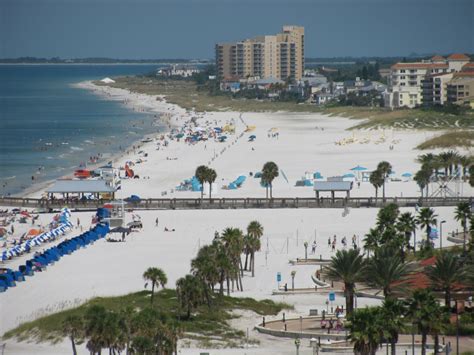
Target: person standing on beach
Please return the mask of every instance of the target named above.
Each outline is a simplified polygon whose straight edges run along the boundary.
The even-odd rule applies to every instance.
[[[158,227],[159,223],[159,221],[158,216],[155,221],[155,227]]]
[[[80,228],[80,220],[81,219],[77,218],[77,228]]]

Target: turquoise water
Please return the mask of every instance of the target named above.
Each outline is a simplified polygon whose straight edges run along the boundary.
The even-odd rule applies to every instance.
[[[105,100],[87,90],[72,87],[71,84],[86,80],[100,79],[113,76],[143,74],[156,70],[156,65],[0,65],[0,195],[17,194],[34,183],[45,181],[70,173],[83,162],[88,162],[91,156],[102,154],[102,161],[106,162],[111,156],[140,138],[143,134],[156,132],[157,128],[153,126],[153,115],[140,113],[128,109],[118,102]]]

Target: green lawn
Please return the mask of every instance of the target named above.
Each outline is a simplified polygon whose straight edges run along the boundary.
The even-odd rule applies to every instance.
[[[270,300],[257,301],[250,298],[238,298],[225,296],[216,298],[210,310],[207,306],[200,307],[189,320],[183,319],[178,304],[175,290],[165,289],[155,294],[154,306],[166,317],[173,319],[180,319],[179,324],[184,333],[184,338],[196,340],[207,345],[218,342],[227,346],[235,346],[243,343],[245,339],[245,333],[230,326],[228,321],[236,317],[231,311],[238,309],[256,312],[256,322],[262,315],[276,315],[283,309],[292,309],[292,306],[281,303],[276,303]],[[144,309],[150,305],[150,291],[143,291],[117,297],[101,297],[95,298],[78,307],[53,314],[40,318],[34,321],[25,323],[3,335],[5,339],[15,337],[21,340],[33,339],[39,341],[56,342],[62,340],[61,329],[64,320],[71,315],[83,316],[88,308],[93,305],[100,305],[109,310],[118,311],[130,306],[136,309]]]

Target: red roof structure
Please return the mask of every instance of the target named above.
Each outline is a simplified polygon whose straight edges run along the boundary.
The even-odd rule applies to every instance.
[[[464,54],[460,53],[454,53],[447,57],[448,61],[470,61],[470,57],[469,57]]]
[[[462,67],[462,71],[474,71],[474,62],[471,62],[467,63]]]
[[[390,68],[395,69],[441,69],[448,68],[448,64],[442,63],[396,63]]]
[[[434,56],[430,59],[434,62],[439,61],[444,61],[446,60],[443,56],[437,55]]]

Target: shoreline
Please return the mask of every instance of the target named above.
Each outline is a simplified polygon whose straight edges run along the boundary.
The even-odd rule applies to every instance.
[[[159,127],[160,133],[147,133],[137,139],[124,148],[122,152],[112,153],[110,157],[101,159],[99,162],[86,165],[87,169],[93,170],[103,165],[108,161],[112,161],[113,164],[123,160],[132,153],[133,146],[137,149],[144,147],[153,142],[143,143],[142,140],[148,138],[154,139],[157,135],[166,134],[177,125],[167,116],[167,110],[174,106],[178,106],[168,103],[162,98],[160,99],[164,106],[162,110],[158,110],[154,107],[144,105],[142,100],[140,100],[141,96],[138,97],[133,93],[128,90],[95,85],[92,80],[69,84],[71,86],[78,89],[87,90],[104,100],[120,101],[124,108],[145,114],[154,115],[154,122],[160,122]],[[69,178],[73,175],[73,171],[70,172],[54,179],[50,179],[36,183],[11,196],[16,197],[37,197],[42,195],[46,189],[53,185],[55,180]],[[142,95],[148,98],[152,95]]]

